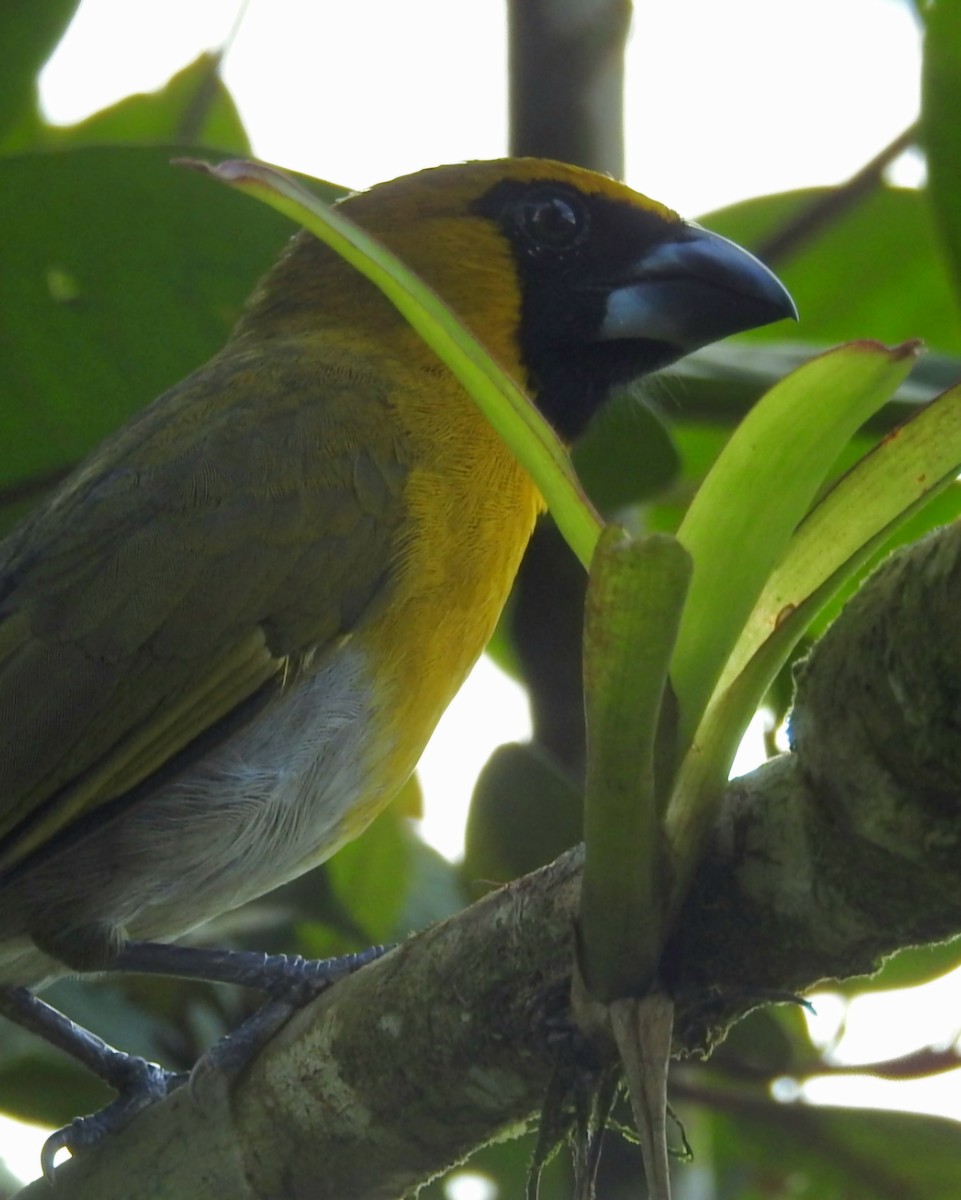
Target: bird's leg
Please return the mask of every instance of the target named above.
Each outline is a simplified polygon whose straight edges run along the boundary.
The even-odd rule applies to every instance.
[[[269,955],[258,952],[220,949],[143,941],[128,941],[107,966],[105,970],[179,977],[210,982],[229,983],[264,992],[273,998],[283,998],[296,1007],[306,1003],[336,982],[383,955],[388,947],[374,946],[360,952],[329,959],[309,960],[297,955]]]
[[[135,973],[173,976],[218,983],[227,983],[265,992],[271,999],[237,1028],[218,1040],[199,1060],[191,1074],[193,1085],[200,1075],[216,1071],[234,1074],[241,1070],[296,1010],[304,1006],[336,982],[382,956],[390,947],[374,946],[359,952],[328,959],[310,960],[298,955],[267,955],[259,952],[230,950],[131,940],[105,969]]]
[[[111,960],[99,966],[102,971],[163,975],[238,985],[266,992],[271,1000],[206,1053],[191,1073],[173,1073],[141,1058],[117,1050],[23,988],[0,987],[0,1014],[72,1056],[116,1091],[118,1098],[96,1113],[77,1118],[46,1140],[41,1157],[44,1174],[52,1179],[56,1153],[65,1148],[73,1152],[98,1144],[105,1136],[124,1127],[133,1116],[190,1080],[193,1084],[198,1066],[204,1075],[237,1073],[296,1009],[303,1006],[334,983],[385,953],[385,946],[326,960],[307,960],[299,956],[273,955],[134,941],[126,943]]]
[[[117,1099],[95,1114],[77,1118],[46,1140],[40,1157],[45,1177],[52,1178],[55,1157],[61,1148],[80,1149],[97,1143],[108,1133],[125,1125],[136,1113],[169,1094],[188,1080],[188,1074],[168,1072],[158,1065],[117,1050],[25,989],[19,988],[0,988],[0,1012],[18,1025],[40,1036],[78,1061],[103,1080],[118,1093]]]

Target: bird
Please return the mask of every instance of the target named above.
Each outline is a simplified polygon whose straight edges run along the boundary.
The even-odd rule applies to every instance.
[[[42,1012],[36,991],[55,978],[131,965],[160,970],[177,937],[315,867],[360,833],[409,778],[435,725],[491,636],[543,503],[536,486],[460,385],[375,287],[313,236],[300,231],[254,290],[224,349],[114,432],[0,544],[0,1011],[65,1045]],[[340,210],[392,250],[440,295],[534,403],[565,443],[573,443],[616,389],[726,335],[797,315],[781,281],[748,252],[609,177],[548,160],[514,158],[430,168],[343,198]]]

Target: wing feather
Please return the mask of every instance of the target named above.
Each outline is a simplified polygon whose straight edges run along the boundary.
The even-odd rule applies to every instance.
[[[390,422],[390,396],[376,371],[323,347],[278,341],[266,347],[232,347],[152,405],[108,442],[0,548],[0,871],[8,868],[98,808],[143,788],[202,740],[231,729],[253,699],[282,688],[289,672],[315,661],[359,624],[389,581],[393,538],[401,520],[406,458]]]

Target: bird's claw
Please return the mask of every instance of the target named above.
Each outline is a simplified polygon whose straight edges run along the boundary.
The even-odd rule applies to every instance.
[[[56,1157],[63,1148],[75,1153],[97,1145],[104,1137],[123,1128],[138,1113],[167,1096],[188,1081],[188,1074],[170,1072],[141,1058],[131,1056],[128,1060],[130,1075],[116,1099],[95,1113],[76,1118],[48,1138],[41,1151],[41,1164],[44,1175],[48,1181],[53,1181]]]

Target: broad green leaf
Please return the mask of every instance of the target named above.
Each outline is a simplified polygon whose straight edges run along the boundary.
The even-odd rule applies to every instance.
[[[961,385],[947,393],[890,436],[838,481],[802,524],[772,576],[733,653],[712,703],[694,739],[703,752],[691,758],[693,773],[687,777],[688,798],[696,793],[699,779],[710,790],[707,763],[721,771],[721,764],[733,754],[747,722],[792,650],[826,602],[904,520],[927,504],[930,497],[951,484],[961,463]],[[683,800],[673,816],[680,822]],[[677,825],[673,836],[683,837]]]
[[[25,1122],[49,1126],[52,1130],[69,1122],[80,1113],[97,1111],[114,1098],[107,1086],[77,1063],[57,1061],[64,1058],[50,1046],[22,1059],[5,1057],[0,1063],[0,1111]]]
[[[932,530],[961,518],[961,485],[955,480],[951,485],[926,499],[923,505],[897,524],[890,536],[879,545],[851,577],[834,592],[812,619],[805,637],[813,642],[818,640],[837,617],[871,571],[896,548],[915,542]]]
[[[671,677],[678,700],[680,716],[679,752],[685,753],[742,628],[770,574],[845,443],[868,417],[878,410],[909,371],[915,352],[913,344],[891,351],[872,343],[859,343],[814,359],[771,390],[750,412],[725,447],[692,503],[677,534],[694,559],[693,579],[672,664]]]
[[[961,1132],[955,1120],[914,1114],[777,1102],[740,1094],[719,1094],[714,1113],[701,1112],[710,1124],[701,1133],[714,1173],[714,1194],[718,1200],[770,1200],[775,1197],[806,1200],[955,1200],[961,1175]]]
[[[671,653],[691,572],[691,560],[678,541],[664,534],[633,541],[615,526],[608,526],[600,538],[591,568],[585,613],[584,676],[588,750],[584,829],[586,854],[578,928],[581,968],[590,993],[601,1002],[643,993],[651,981],[662,946],[662,904],[660,815],[655,774],[655,748]]]
[[[458,379],[537,484],[567,542],[583,564],[588,567],[601,529],[601,521],[584,495],[565,449],[547,422],[509,376],[497,366],[481,345],[437,295],[395,256],[336,209],[324,205],[288,175],[258,163],[239,160],[213,167],[197,162],[190,163],[221,181],[253,196],[300,223],[339,254],[378,287]]]
[[[99,147],[0,158],[0,310],[3,314],[3,352],[0,356],[0,443],[0,506],[15,484],[27,491],[32,481],[74,464],[106,435],[156,395],[201,364],[224,343],[250,289],[290,237],[290,225],[275,213],[169,165],[177,148]],[[338,193],[331,185],[318,185],[329,198]]]
[[[573,462],[585,491],[599,511],[606,515],[651,498],[666,488],[676,476],[680,467],[679,458],[668,428],[655,411],[644,403],[637,394],[623,393],[608,402],[596,416],[583,437],[579,438],[572,452]]]
[[[362,840],[358,839],[347,844],[327,862],[327,875],[333,891],[351,917],[356,929],[357,942],[361,945],[383,943],[395,935],[398,915],[412,883],[409,840],[392,805],[368,828]]]
[[[210,148],[233,154],[249,153],[249,142],[235,104],[221,77],[219,56],[206,52],[173,76],[156,92],[132,94],[76,124],[65,126],[45,126],[37,137],[42,147],[47,150],[98,144],[149,143]]]
[[[945,251],[945,266],[953,275],[956,303],[961,299],[961,124],[957,118],[961,108],[961,7],[956,0],[934,0],[920,7],[926,29],[922,84],[922,133],[928,168],[928,199]]]
[[[399,940],[438,921],[445,919],[467,906],[474,897],[463,882],[459,868],[426,843],[406,822],[403,831],[408,840],[408,859],[410,870],[410,882],[403,903],[397,912],[394,926],[389,935],[389,941]]]
[[[811,589],[793,608],[788,605],[774,620],[770,634],[728,684],[717,690],[698,729],[693,747],[682,762],[666,823],[667,839],[673,850],[675,890],[671,899],[670,913],[675,916],[699,856],[699,848],[712,823],[723,780],[746,725],[790,653],[825,603],[901,521],[927,503],[928,494],[946,486],[954,476],[954,468],[945,476],[932,475],[930,488],[917,493],[917,479],[913,494],[910,481],[901,489],[908,506],[895,512],[887,524],[870,533],[870,520],[860,527],[867,541],[851,550],[850,555],[818,581],[820,570],[810,576]],[[864,468],[864,478],[849,487],[848,500],[855,505],[860,495],[877,520],[887,515],[884,502],[884,469],[878,470],[869,457]],[[835,499],[827,508],[828,519],[821,524],[821,536],[812,546],[844,545],[860,514],[847,511]],[[912,457],[909,453],[897,467],[910,473]],[[808,544],[803,538],[801,560],[807,558]],[[830,551],[824,550],[825,566],[830,566]],[[926,433],[917,439],[922,443],[928,438]],[[896,498],[898,487],[891,488]]]
[[[467,888],[475,898],[481,891],[539,868],[583,839],[583,798],[581,788],[534,742],[499,745],[485,765],[478,778],[472,796],[465,837],[465,854],[461,871]]]
[[[40,124],[37,102],[37,75],[61,39],[79,4],[78,0],[6,0],[0,7],[0,44],[4,48],[3,69],[0,79],[0,152],[7,153],[31,146],[33,132]]]
[[[961,306],[928,212],[924,194],[916,190],[881,187],[789,259],[772,264],[791,292],[801,313],[795,339],[811,344],[830,344],[867,337],[896,345],[907,337],[921,337],[932,350],[961,354]],[[823,197],[830,189],[812,189],[752,199],[703,217],[708,227],[758,252],[766,238],[814,200]],[[743,346],[790,340],[791,329],[779,325],[741,335],[734,344]],[[945,202],[957,205],[957,165],[946,181]],[[944,109],[944,121],[951,121],[956,109]],[[956,6],[956,0],[947,0],[947,7]]]

